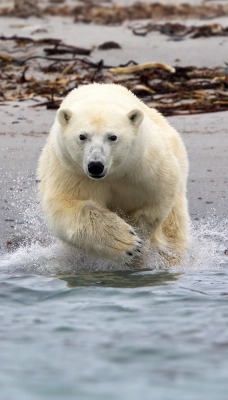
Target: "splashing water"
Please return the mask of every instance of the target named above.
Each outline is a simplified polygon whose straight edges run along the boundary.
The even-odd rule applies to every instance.
[[[17,272],[21,271],[31,273],[43,274],[70,273],[75,273],[84,271],[113,270],[129,269],[129,267],[122,265],[115,265],[104,261],[96,260],[84,254],[77,249],[53,239],[53,242],[46,245],[42,244],[38,241],[34,241],[28,245],[22,245],[14,253],[4,253],[0,259],[0,269],[5,272]],[[197,270],[222,267],[228,263],[227,257],[224,253],[225,247],[224,242],[219,240],[225,235],[225,231],[217,231],[218,226],[212,227],[207,223],[206,228],[204,224],[199,224],[192,229],[192,233],[193,237],[189,254],[185,261],[180,265],[180,269],[187,270]],[[156,257],[150,256],[146,263],[146,268],[159,268],[158,262]],[[227,221],[220,221],[219,228],[227,226]]]
[[[190,268],[193,269],[203,269],[221,267],[228,263],[228,258],[226,254],[226,250],[228,246],[228,220],[227,218],[220,220],[217,218],[210,218],[210,219],[199,221],[195,221],[192,225],[192,241],[190,249],[190,259],[191,257]]]
[[[15,272],[22,272],[48,275],[59,274],[71,274],[88,271],[97,271],[130,270],[127,266],[94,259],[80,251],[72,246],[62,243],[53,237],[49,231],[43,218],[42,213],[34,184],[26,182],[26,186],[23,191],[15,191],[12,197],[11,206],[15,208],[17,215],[21,216],[26,223],[15,229],[23,239],[22,245],[13,252],[7,253],[3,253],[0,259],[0,268],[2,272],[12,273]],[[228,245],[228,219],[220,220],[214,219],[193,222],[191,235],[192,239],[189,254],[181,265],[179,270],[198,270],[214,268],[221,268],[228,263],[228,259],[225,254],[225,250]],[[143,269],[156,269],[160,267],[159,258],[153,254],[148,256]],[[22,180],[17,179],[17,186],[21,188]],[[29,207],[23,210],[26,204]]]

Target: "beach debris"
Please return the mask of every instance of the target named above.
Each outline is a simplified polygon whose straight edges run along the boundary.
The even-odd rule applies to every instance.
[[[12,13],[14,17],[25,18],[27,18],[31,16],[41,17],[42,13],[42,11],[36,3],[32,0],[14,0],[13,5]]]
[[[151,22],[147,23],[138,22],[131,26],[130,27],[134,35],[141,36],[145,36],[151,32],[159,32],[164,35],[168,36],[174,40],[184,39],[185,37],[189,37],[193,39],[205,37],[220,36],[228,36],[228,27],[224,27],[218,23],[209,24],[198,26],[189,26],[179,23],[165,22],[167,23],[159,23],[159,24]]]
[[[80,85],[95,82],[108,83],[112,82],[121,84],[136,94],[148,105],[156,108],[165,115],[179,115],[223,111],[228,110],[228,80],[227,65],[214,68],[199,68],[195,66],[171,66],[158,62],[153,62],[138,64],[133,60],[124,65],[106,65],[102,59],[96,63],[90,59],[93,49],[86,49],[75,46],[69,46],[57,39],[47,38],[35,40],[30,37],[18,36],[0,36],[0,77],[1,81],[0,104],[7,101],[17,101],[32,100],[35,107],[45,107],[49,109],[56,109],[69,91]]]
[[[155,2],[147,3],[149,2],[138,1],[129,5],[113,4],[111,3],[106,5],[100,4],[96,1],[84,1],[80,4],[72,8],[69,4],[58,7],[51,5],[43,9],[43,14],[67,15],[74,16],[75,22],[95,23],[108,25],[119,24],[125,21],[144,19],[169,19],[181,17],[182,19],[191,18],[198,18],[209,19],[228,15],[228,8],[227,4],[220,4],[216,5],[212,4],[196,4],[192,5],[184,2],[176,5],[174,0],[166,4]]]
[[[112,41],[108,41],[98,46],[99,51],[100,50],[105,50],[116,49],[120,49],[122,48],[119,43]]]
[[[153,62],[148,62],[146,63],[138,64],[131,66],[110,68],[109,71],[114,74],[133,74],[138,72],[147,70],[152,69],[162,69],[167,71],[173,73],[175,72],[175,68],[163,63]]]
[[[147,19],[159,20],[164,19],[169,20],[178,18],[185,19],[199,18],[200,19],[210,19],[218,17],[223,17],[228,15],[228,6],[225,1],[221,4],[212,4],[204,2],[201,4],[191,4],[184,2],[176,4],[175,0],[166,3],[137,1],[133,4],[125,5],[117,4],[101,2],[97,0],[87,0],[79,2],[75,5],[73,1],[69,2],[64,2],[61,0],[51,0],[34,3],[34,0],[16,0],[0,6],[0,15],[5,15],[15,17],[27,18],[31,16],[42,17],[49,15],[56,16],[56,15],[63,16],[74,17],[75,22],[94,23],[105,25],[113,25],[120,24],[125,21],[129,21],[143,19]]]
[[[90,54],[92,50],[90,49],[79,47],[65,44],[60,41],[53,47],[48,47],[44,48],[44,52],[48,55],[54,55],[59,54],[57,55],[68,54],[73,54],[90,55]]]

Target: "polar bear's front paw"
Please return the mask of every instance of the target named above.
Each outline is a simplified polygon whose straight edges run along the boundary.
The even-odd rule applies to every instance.
[[[142,241],[137,235],[133,228],[123,220],[121,218],[117,217],[111,224],[111,220],[107,221],[106,229],[104,229],[105,233],[109,235],[105,239],[106,249],[109,257],[116,261],[123,262],[130,262],[135,257],[141,254]]]

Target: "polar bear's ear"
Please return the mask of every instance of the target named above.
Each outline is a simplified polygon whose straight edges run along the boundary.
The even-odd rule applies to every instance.
[[[144,116],[142,112],[141,111],[137,109],[135,109],[131,110],[128,114],[128,117],[131,123],[137,127],[141,124],[142,121]]]
[[[70,110],[66,109],[62,109],[60,108],[57,112],[57,116],[59,123],[63,126],[67,125],[69,121],[72,116],[72,112]]]

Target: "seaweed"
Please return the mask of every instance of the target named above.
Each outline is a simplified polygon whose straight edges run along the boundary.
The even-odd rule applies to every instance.
[[[7,50],[2,45],[3,49],[0,53],[0,77],[1,81],[0,102],[13,101],[23,101],[29,99],[34,99],[34,107],[45,107],[49,109],[57,108],[65,95],[71,90],[79,85],[95,82],[110,83],[120,83],[137,95],[148,105],[157,109],[167,116],[173,115],[203,113],[228,110],[228,65],[215,68],[199,68],[195,66],[169,66],[165,64],[154,62],[150,62],[143,64],[137,64],[134,60],[130,60],[127,64],[114,66],[105,64],[102,59],[94,63],[89,57],[93,49],[85,49],[66,45],[62,41],[50,38],[35,40],[29,37],[11,36],[0,36],[0,44],[8,43]]]
[[[172,39],[176,40],[180,40],[188,37],[194,39],[205,37],[204,38],[219,36],[228,36],[228,27],[224,27],[218,23],[209,24],[198,26],[187,26],[183,24],[179,23],[165,22],[167,23],[158,23],[160,24],[150,22],[145,24],[141,22],[136,24],[131,29],[134,35],[141,36],[147,36],[151,32],[159,32],[164,35],[168,36]]]
[[[104,25],[115,25],[120,24],[125,21],[129,21],[143,19],[171,19],[182,18],[180,19],[192,18],[209,19],[219,17],[223,17],[228,15],[228,4],[210,4],[205,2],[202,4],[188,4],[183,0],[183,3],[176,4],[174,0],[166,4],[162,4],[158,2],[147,2],[139,1],[129,5],[113,4],[107,1],[102,4],[95,0],[85,0],[75,6],[72,1],[65,4],[61,0],[38,2],[35,4],[33,0],[15,0],[12,6],[8,5],[0,7],[0,15],[12,16],[22,18],[27,18],[31,16],[35,16],[41,18],[47,15],[56,15],[74,17],[75,22],[94,23]]]

